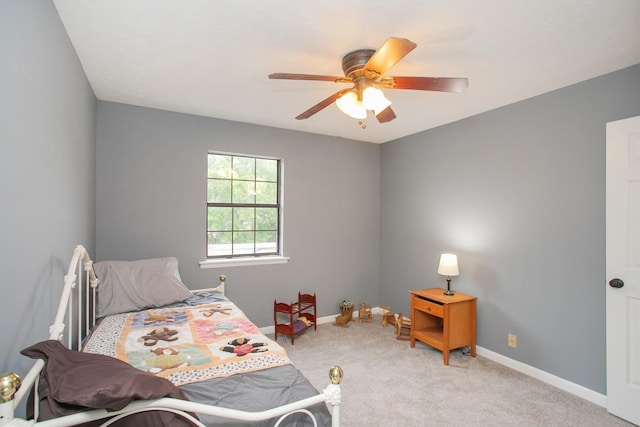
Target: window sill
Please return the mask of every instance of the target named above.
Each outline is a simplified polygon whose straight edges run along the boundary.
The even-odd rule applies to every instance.
[[[219,259],[215,259],[200,261],[199,264],[201,269],[247,266],[260,265],[283,264],[288,263],[290,257],[278,256],[263,256],[265,257],[247,258]]]

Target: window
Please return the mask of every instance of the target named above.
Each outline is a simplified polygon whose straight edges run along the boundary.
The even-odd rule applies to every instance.
[[[256,257],[266,255],[277,255],[281,254],[280,233],[280,161],[275,159],[251,157],[239,155],[208,153],[207,193],[207,258]]]

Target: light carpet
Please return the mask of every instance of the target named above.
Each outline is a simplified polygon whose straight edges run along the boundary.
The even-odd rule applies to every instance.
[[[331,324],[319,324],[316,332],[312,329],[297,337],[292,347],[289,337],[279,335],[278,342],[287,350],[289,357],[319,391],[329,384],[328,373],[331,366],[338,365],[343,369],[341,419],[342,427],[384,426],[598,426],[633,426],[609,413],[602,407],[480,356],[473,358],[457,350],[450,353],[449,366],[444,366],[441,352],[419,342],[411,349],[408,341],[396,341],[394,326],[381,327],[381,315],[375,315],[372,323],[349,322],[348,327],[338,327]]]

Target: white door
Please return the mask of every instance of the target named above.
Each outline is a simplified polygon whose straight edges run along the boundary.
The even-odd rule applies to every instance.
[[[633,118],[607,123],[606,164],[606,277],[607,389],[607,408],[609,412],[640,426],[640,116]]]

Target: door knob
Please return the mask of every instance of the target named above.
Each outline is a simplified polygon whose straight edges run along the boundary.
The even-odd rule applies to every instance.
[[[609,281],[609,285],[614,288],[621,288],[624,286],[624,282],[620,279],[619,278],[615,278]]]

